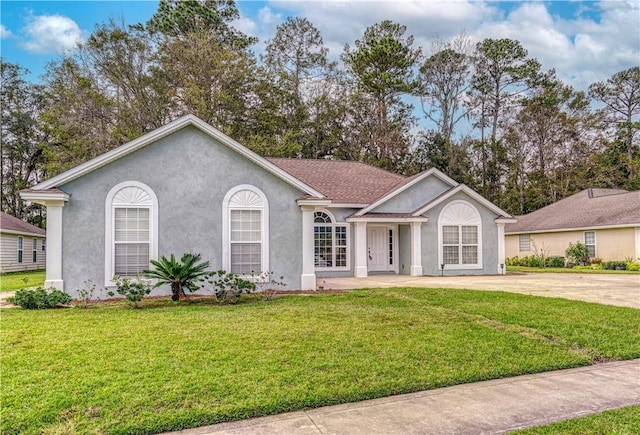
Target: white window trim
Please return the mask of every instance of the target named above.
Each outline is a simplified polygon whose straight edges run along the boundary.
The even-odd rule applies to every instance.
[[[596,258],[597,256],[597,238],[596,231],[584,231],[583,236],[583,242],[587,247],[593,245],[594,247],[594,254],[592,258]],[[586,235],[588,233],[593,233],[593,244],[587,244]]]
[[[33,239],[32,240],[32,263],[37,263],[38,259],[37,258],[38,247],[37,246],[37,239],[35,238]]]
[[[483,248],[482,238],[483,230],[482,218],[476,207],[467,201],[461,200],[454,200],[444,206],[441,210],[438,219],[438,269],[444,263],[443,258],[443,238],[442,231],[443,227],[448,225],[461,227],[462,226],[472,226],[476,225],[478,229],[478,241],[477,245],[478,249],[477,256],[478,263],[474,264],[446,264],[444,270],[466,270],[483,269],[483,260],[482,256]],[[456,204],[464,204],[474,210],[480,223],[475,224],[447,222],[443,224],[443,217],[447,209]],[[461,252],[459,256],[459,261],[463,260]]]
[[[18,264],[20,264],[24,263],[24,240],[22,236],[19,236],[17,242],[17,250],[16,255],[17,255],[16,259]]]
[[[258,274],[262,272],[269,272],[269,205],[266,195],[258,188],[252,185],[246,184],[235,186],[235,187],[228,191],[223,200],[222,215],[222,267],[226,272],[231,272],[231,248],[230,250],[231,231],[230,218],[231,210],[262,210],[262,224],[261,261],[262,263],[260,271],[254,271]],[[229,204],[230,200],[235,194],[244,190],[251,191],[261,197],[262,202],[262,206],[230,207]]]
[[[326,209],[316,209],[313,213],[321,212],[326,214],[330,217],[331,221],[330,223],[316,223],[315,220],[313,224],[314,232],[314,269],[317,271],[346,271],[351,270],[350,263],[350,225],[345,222],[337,222],[334,215]],[[330,226],[332,229],[332,256],[335,265],[335,249],[336,247],[333,241],[335,241],[335,227],[346,227],[346,266],[319,267],[315,265],[315,230],[316,226]]]
[[[150,260],[158,260],[158,199],[154,192],[150,187],[143,183],[135,181],[126,181],[116,185],[110,190],[105,199],[105,287],[113,287],[115,284],[112,279],[115,274],[114,251],[115,251],[114,230],[114,208],[113,201],[116,194],[121,190],[127,187],[136,187],[145,191],[149,196],[151,200],[150,225],[150,233],[149,256]],[[131,208],[149,208],[149,206],[138,206],[131,204]]]

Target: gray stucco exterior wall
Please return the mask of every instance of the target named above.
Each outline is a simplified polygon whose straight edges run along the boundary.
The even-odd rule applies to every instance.
[[[398,225],[398,245],[399,253],[398,257],[399,261],[399,274],[404,275],[410,275],[411,257],[411,230],[409,225]]]
[[[201,253],[204,260],[210,260],[212,270],[222,268],[222,224],[224,195],[232,188],[242,184],[254,185],[267,196],[269,208],[269,267],[277,276],[284,275],[288,289],[300,289],[302,223],[301,212],[295,201],[303,194],[292,186],[194,127],[187,127],[60,187],[71,196],[63,211],[63,276],[66,291],[73,296],[77,295],[74,290],[85,287],[84,280],[91,279],[100,288],[104,288],[105,278],[105,202],[108,192],[116,185],[125,181],[138,181],[150,187],[158,198],[158,251],[160,256],[173,253],[180,257],[184,252]],[[169,289],[159,289],[164,294]]]
[[[429,176],[403,191],[374,209],[372,212],[403,213],[408,213],[416,210],[452,187],[435,176]]]

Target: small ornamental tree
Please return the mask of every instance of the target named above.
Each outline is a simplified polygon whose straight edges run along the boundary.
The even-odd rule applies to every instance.
[[[201,254],[184,253],[179,262],[172,253],[169,259],[163,256],[159,261],[151,260],[150,262],[155,269],[145,270],[142,272],[150,278],[158,279],[158,282],[153,286],[155,288],[168,283],[171,287],[173,301],[177,301],[185,298],[185,290],[192,291],[198,290],[197,282],[201,281],[208,274],[207,269],[210,263],[208,261],[200,262],[201,258]]]
[[[588,247],[583,243],[578,241],[574,243],[569,243],[569,245],[565,252],[568,262],[576,264],[584,263],[588,263],[589,259],[589,251]]]

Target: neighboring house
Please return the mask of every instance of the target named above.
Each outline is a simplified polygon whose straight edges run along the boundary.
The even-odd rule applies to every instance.
[[[112,278],[115,274],[131,276],[149,266],[149,259],[187,252],[200,253],[216,268],[244,275],[252,271],[274,271],[277,277],[283,275],[288,289],[315,289],[318,277],[343,276],[365,277],[374,272],[412,275],[439,274],[444,263],[444,274],[498,274],[504,261],[504,224],[515,221],[511,216],[469,188],[432,169],[409,178],[357,162],[263,158],[191,114],[20,193],[24,199],[47,206],[47,236],[49,253],[46,285],[71,290],[81,288],[84,280],[91,279],[100,287],[113,285]]]
[[[603,260],[620,260],[640,258],[640,191],[630,191],[613,189],[590,188],[531,213],[517,217],[517,223],[506,225],[506,245],[507,257],[532,255],[543,250],[546,255],[564,256],[569,243],[581,242],[586,244],[589,249],[591,257],[597,257]]]
[[[19,271],[45,269],[46,253],[45,230],[23,221],[13,216],[0,211],[0,273]]]

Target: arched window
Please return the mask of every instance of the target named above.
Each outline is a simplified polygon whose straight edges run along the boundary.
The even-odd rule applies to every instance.
[[[480,215],[473,205],[465,201],[458,200],[452,202],[443,208],[440,214],[438,223],[439,229],[439,263],[450,269],[470,269],[482,267],[482,224]]]
[[[316,269],[348,269],[348,232],[346,224],[336,223],[332,215],[327,211],[315,211],[314,216],[314,260]]]
[[[106,198],[105,207],[106,226],[105,235],[105,282],[109,285],[113,285],[112,279],[114,275],[134,277],[150,266],[149,259],[157,259],[158,217],[158,201],[153,191],[145,184],[133,181],[128,181],[117,185],[111,189]]]
[[[226,195],[223,202],[223,268],[232,273],[245,275],[253,272],[258,274],[269,270],[269,251],[268,247],[269,235],[269,212],[267,198],[261,190],[251,185],[240,185],[230,190]]]

